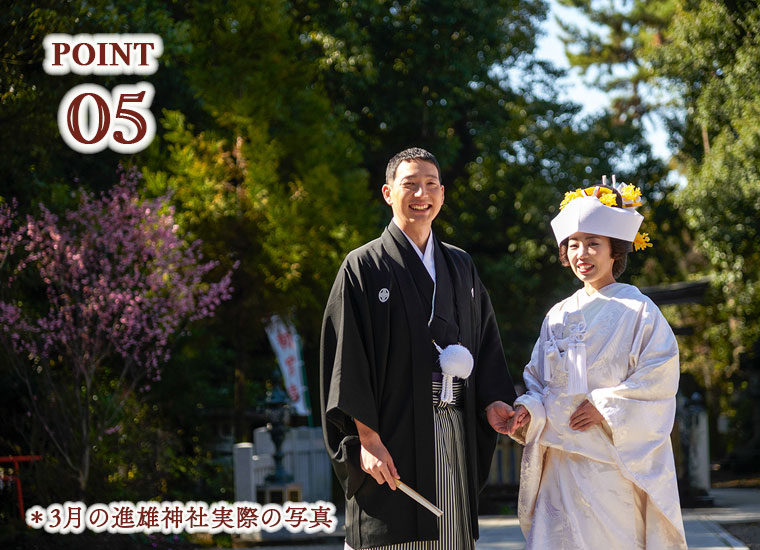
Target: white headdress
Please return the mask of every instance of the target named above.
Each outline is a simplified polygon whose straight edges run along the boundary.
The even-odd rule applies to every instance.
[[[550,222],[558,244],[577,232],[601,235],[634,243],[635,250],[641,250],[651,245],[648,234],[638,234],[639,230],[644,217],[633,209],[640,204],[641,191],[636,186],[623,184],[615,185],[613,175],[613,185],[622,198],[622,208],[616,207],[617,200],[615,192],[610,188],[598,186],[567,192],[560,206],[560,213]]]

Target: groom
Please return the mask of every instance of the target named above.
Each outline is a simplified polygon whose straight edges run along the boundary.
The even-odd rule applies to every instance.
[[[478,535],[477,496],[487,478],[498,431],[505,432],[516,394],[509,376],[491,301],[467,252],[439,241],[431,229],[445,199],[438,162],[432,154],[418,147],[402,151],[388,162],[382,193],[394,216],[381,237],[349,253],[337,274],[324,315],[321,345],[321,412],[325,443],[346,498],[346,546],[356,549],[417,541],[440,540],[442,547],[472,548]],[[466,380],[455,380],[452,403],[440,403],[441,373],[437,350],[458,342],[467,348],[473,357],[473,371]],[[445,511],[441,520],[395,488],[399,478]]]

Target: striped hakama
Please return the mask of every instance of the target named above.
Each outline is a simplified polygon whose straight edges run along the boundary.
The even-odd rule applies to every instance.
[[[464,426],[463,420],[464,414],[461,408],[464,387],[462,381],[454,380],[454,398],[452,404],[440,403],[441,382],[432,381],[434,417],[436,476],[436,504],[444,513],[438,520],[439,540],[417,541],[371,548],[378,550],[474,550],[475,544],[472,534],[467,486]],[[345,550],[353,550],[346,542]]]

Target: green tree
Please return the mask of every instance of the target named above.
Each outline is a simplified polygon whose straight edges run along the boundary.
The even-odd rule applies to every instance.
[[[360,165],[361,157],[345,122],[334,116],[332,107],[315,77],[316,68],[298,37],[285,4],[274,0],[266,2],[227,2],[221,7],[200,2],[190,5],[190,38],[195,45],[183,59],[189,81],[201,100],[205,115],[190,122],[182,112],[164,111],[162,137],[144,158],[148,194],[171,192],[181,225],[204,240],[207,254],[226,263],[241,262],[235,276],[236,297],[225,312],[223,323],[209,330],[222,332],[234,358],[236,441],[250,438],[249,426],[243,422],[244,410],[253,405],[245,390],[253,380],[265,380],[272,374],[273,355],[262,328],[265,318],[274,313],[294,314],[307,346],[308,377],[313,388],[317,383],[316,355],[322,313],[329,288],[344,254],[368,239],[376,214],[368,199],[367,175]]]
[[[758,111],[760,96],[760,45],[756,39],[760,30],[760,9],[755,2],[679,1],[663,47],[650,53],[650,59],[660,75],[681,93],[685,115],[679,135],[680,153],[678,158],[690,182],[679,193],[679,204],[696,239],[697,246],[709,261],[705,274],[712,279],[716,292],[709,310],[711,322],[704,332],[704,339],[711,353],[712,368],[705,372],[705,378],[711,377],[727,389],[746,389],[748,372],[729,378],[743,363],[742,359],[756,354],[760,331],[757,321],[760,315],[760,224],[757,213],[760,202],[760,149]],[[760,433],[756,429],[752,445],[760,448]]]
[[[565,35],[561,37],[566,47],[566,54],[571,66],[580,69],[581,74],[587,77],[587,82],[609,94],[611,98],[611,108],[619,123],[640,125],[643,117],[662,106],[662,98],[653,92],[656,76],[651,66],[642,55],[642,50],[663,42],[663,33],[673,16],[675,0],[634,0],[630,2],[618,2],[600,3],[593,0],[559,0],[560,4],[574,8],[586,18],[583,25],[557,19],[557,23]]]
[[[516,90],[505,84],[500,68],[529,65],[539,21],[546,15],[545,2],[521,2],[514,0],[454,2],[406,1],[366,1],[335,3],[325,0],[298,0],[293,3],[293,13],[302,40],[307,44],[320,67],[325,87],[333,103],[340,106],[340,115],[356,126],[355,134],[364,151],[364,162],[377,186],[382,185],[385,164],[394,153],[414,144],[432,150],[445,168],[448,182],[467,175],[467,166],[478,155],[474,136],[489,126],[496,129],[510,117],[508,102],[514,101]]]

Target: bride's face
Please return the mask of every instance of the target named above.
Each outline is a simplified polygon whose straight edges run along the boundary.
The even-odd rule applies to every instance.
[[[609,237],[579,232],[569,236],[567,247],[567,255],[570,266],[576,277],[587,285],[599,282],[615,282],[612,273],[614,261]]]

